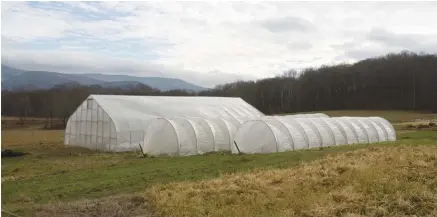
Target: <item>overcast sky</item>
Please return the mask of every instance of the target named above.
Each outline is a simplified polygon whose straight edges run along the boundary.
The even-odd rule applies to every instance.
[[[1,2],[1,40],[2,63],[24,69],[47,70],[75,73],[87,73],[128,74],[133,75],[174,77],[207,87],[240,79],[251,79],[269,77],[291,68],[297,69],[313,66],[343,62],[351,62],[370,57],[403,50],[437,53],[437,2],[363,2],[359,3],[297,2],[263,2],[257,3],[229,2],[172,2],[166,1],[144,2]]]

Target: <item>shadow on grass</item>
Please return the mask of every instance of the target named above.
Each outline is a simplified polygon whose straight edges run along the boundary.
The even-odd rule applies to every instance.
[[[4,149],[6,150],[2,150],[1,154],[1,158],[19,157],[22,156],[30,154],[25,152],[19,151],[8,149]]]

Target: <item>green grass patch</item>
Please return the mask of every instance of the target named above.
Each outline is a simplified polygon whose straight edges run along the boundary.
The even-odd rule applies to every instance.
[[[397,134],[398,140],[401,140],[405,142],[424,143],[426,143],[430,141],[432,142],[433,141],[437,142],[437,131],[424,130],[422,131],[411,131],[408,130],[404,131],[398,131]]]

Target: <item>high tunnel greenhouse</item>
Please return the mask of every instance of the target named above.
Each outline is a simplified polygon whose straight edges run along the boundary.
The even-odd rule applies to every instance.
[[[236,125],[231,122],[221,118],[214,118],[208,119],[204,118],[192,117],[190,118],[158,118],[153,120],[146,131],[144,141],[142,144],[142,152],[151,155],[160,155],[183,156],[193,155],[219,151],[231,151],[233,147],[232,144],[233,138],[240,124]]]
[[[203,118],[189,117],[187,118],[157,118],[151,122],[146,132],[142,148],[143,153],[150,155],[159,155],[184,156],[200,154],[219,151],[225,151],[238,152],[233,142],[236,133],[241,124],[236,124],[221,118]],[[300,117],[329,117],[326,115],[319,113],[318,114],[277,116],[280,118],[294,119]],[[248,120],[259,120],[260,118]],[[266,132],[258,132],[263,134]]]
[[[141,149],[145,153],[152,155],[177,155],[182,156],[199,154],[224,150],[234,153],[266,153],[334,146],[347,144],[370,143],[396,140],[396,135],[393,126],[385,119],[378,117],[330,117],[324,113],[301,114],[281,116],[266,116],[255,108],[240,98],[222,97],[189,97],[143,96],[96,95],[90,95],[76,110],[69,118],[65,132],[65,144],[71,146],[77,146],[106,151],[128,151]]]
[[[392,125],[385,119],[378,117],[343,117],[321,118],[297,118],[290,116],[265,116],[256,120],[250,120],[241,125],[236,133],[234,141],[239,149],[232,149],[233,153],[241,152],[244,153],[266,153],[290,151],[320,147],[326,147],[350,144],[384,142],[385,141],[396,141],[396,136],[395,131]]]
[[[148,127],[150,123],[157,118],[189,118],[193,117],[214,120],[222,120],[217,122],[217,125],[222,126],[224,122],[234,132],[239,125],[248,120],[257,119],[265,115],[240,98],[226,97],[193,97],[171,96],[136,96],[114,95],[90,95],[76,110],[70,117],[67,123],[65,134],[65,144],[71,146],[77,146],[106,151],[125,151],[138,150],[144,141],[145,134],[148,129],[158,131],[160,129]],[[217,147],[221,146],[220,140],[216,142]],[[204,123],[196,119],[200,123]]]

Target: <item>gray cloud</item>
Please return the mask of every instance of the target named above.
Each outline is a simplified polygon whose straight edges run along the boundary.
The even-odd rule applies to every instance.
[[[314,46],[309,42],[304,41],[300,41],[298,42],[292,42],[287,44],[287,47],[291,49],[292,50],[303,50],[310,49]]]
[[[336,59],[341,60],[343,60],[348,58],[352,58],[356,60],[361,60],[366,58],[380,56],[380,55],[384,55],[390,52],[398,52],[402,51],[402,49],[390,48],[355,48],[345,51],[344,55]]]
[[[271,19],[261,22],[261,25],[265,28],[274,33],[279,32],[287,32],[291,31],[304,32],[310,31],[315,29],[315,26],[310,22],[302,18],[296,17],[285,17],[283,18]]]
[[[330,45],[334,49],[341,50],[342,54],[334,58],[334,60],[339,61],[354,59],[355,60],[361,60],[366,58],[379,56],[394,52],[399,52],[406,50],[418,53],[422,52],[431,53],[437,53],[437,43],[432,35],[408,34],[398,34],[382,28],[373,28],[360,37],[356,37],[352,40],[349,40],[343,43]]]
[[[415,39],[414,36],[409,35],[397,34],[391,32],[384,29],[378,28],[374,28],[369,32],[367,33],[366,38],[371,41],[378,42],[387,46],[400,47],[415,47],[419,45],[418,41],[417,40],[421,38],[417,35]]]
[[[360,46],[352,47],[346,50],[340,55],[333,59],[337,61],[352,60],[361,60],[374,57],[385,55],[389,53],[398,53],[402,51],[406,50],[418,53],[424,52],[427,53],[437,54],[437,43],[432,43],[410,47],[403,47],[405,48],[399,47],[380,46],[364,47]]]
[[[386,47],[395,48],[414,51],[415,52],[422,52],[433,53],[437,52],[437,41],[435,41],[436,35],[429,34],[425,35],[419,34],[396,34],[392,32],[383,29],[377,28],[371,30],[367,35],[367,39],[371,41],[378,42],[386,46]]]

